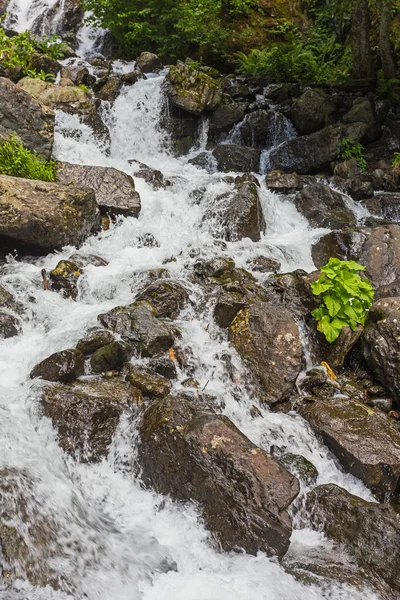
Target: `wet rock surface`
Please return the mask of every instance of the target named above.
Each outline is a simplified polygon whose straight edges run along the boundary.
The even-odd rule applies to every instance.
[[[389,418],[382,412],[374,410],[355,400],[339,397],[322,398],[312,397],[303,399],[298,407],[299,412],[310,424],[313,429],[338,459],[345,470],[362,480],[380,500],[397,498],[399,493],[400,461],[400,433]]]
[[[317,89],[308,89],[297,99],[294,102],[291,107],[291,119],[296,129],[301,135],[308,134],[315,132],[327,125],[329,120],[330,115],[334,112],[334,107],[323,90]]]
[[[7,238],[17,245],[25,244],[34,248],[38,251],[51,251],[68,244],[75,245],[80,245],[91,232],[99,229],[100,217],[93,191],[85,188],[4,176],[0,176],[0,238]]]
[[[108,214],[114,216],[120,215],[138,217],[141,207],[141,202],[139,194],[136,190],[133,178],[119,170],[110,167],[92,166],[88,166],[65,163],[58,163],[57,170],[57,181],[65,185],[75,185],[91,188],[95,193],[96,201],[100,209],[101,214]]]
[[[245,309],[240,310],[231,324],[229,332],[230,340],[245,362],[254,376],[261,386],[263,399],[268,403],[272,404],[288,396],[292,391],[297,377],[301,370],[302,362],[302,347],[299,336],[298,326],[291,312],[285,307],[265,302],[258,302]]]
[[[65,382],[72,381],[84,374],[84,359],[83,355],[80,351],[73,349],[68,349],[53,354],[36,365],[35,365],[30,374],[31,378],[41,378],[48,381],[58,381]]]
[[[149,303],[157,312],[159,317],[164,318],[176,319],[180,311],[189,299],[189,295],[187,290],[181,282],[174,280],[162,279],[150,284],[138,295],[136,301],[144,301]]]
[[[83,461],[92,461],[99,460],[106,456],[121,415],[124,410],[133,411],[141,404],[141,394],[129,384],[115,378],[86,382],[76,382],[69,385],[57,384],[44,388],[41,398],[43,414],[51,419],[58,433],[59,443],[63,450]]]
[[[178,61],[177,65],[170,68],[169,72],[166,78],[166,89],[169,102],[176,107],[194,115],[199,115],[204,111],[215,111],[221,103],[222,99],[222,87],[221,82],[189,65]]]
[[[334,191],[329,187],[325,185],[316,183],[305,187],[297,193],[294,202],[296,207],[308,220],[311,226],[316,227],[321,227],[333,229],[341,229],[345,227],[352,227],[356,225],[356,218],[353,212],[347,206],[344,197],[339,193]]]
[[[261,154],[260,150],[255,148],[243,147],[239,145],[229,144],[224,145],[219,145],[213,150],[212,154],[217,164],[218,171],[228,172],[232,171],[245,173],[254,172],[259,172]]]
[[[286,510],[299,491],[298,481],[265,452],[251,443],[229,420],[210,411],[200,410],[189,401],[179,397],[169,397],[152,405],[145,413],[140,430],[139,456],[142,469],[144,482],[162,493],[168,493],[180,500],[195,500],[199,502],[205,522],[225,550],[244,548],[248,552],[255,554],[260,549],[270,555],[283,556],[288,547],[292,524]]]
[[[327,536],[342,544],[355,558],[361,568],[382,578],[395,590],[400,590],[399,559],[398,547],[400,540],[400,515],[390,504],[379,504],[368,502],[351,494],[345,490],[333,484],[317,486],[307,497],[307,508],[315,527],[322,527]]]
[[[18,86],[14,84],[8,79],[0,76],[0,95],[2,99],[2,104],[0,110],[0,139],[7,139],[11,133],[16,133],[28,149],[42,155],[47,159],[51,157],[54,135],[54,126],[55,116],[53,111],[36,100],[28,93],[24,91]]]

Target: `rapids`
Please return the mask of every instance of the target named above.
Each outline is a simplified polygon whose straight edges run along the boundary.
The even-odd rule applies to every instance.
[[[211,226],[202,220],[208,205],[231,186],[217,173],[209,174],[187,163],[190,157],[174,158],[169,151],[168,137],[160,126],[163,73],[123,89],[112,107],[103,103],[103,117],[110,130],[110,145],[101,146],[77,117],[58,112],[54,153],[57,159],[74,163],[113,166],[132,175],[137,160],[161,171],[173,184],[165,190],[155,191],[141,179],[134,180],[143,202],[139,219],[127,218],[86,242],[77,252],[102,256],[110,263],[104,267],[87,267],[79,283],[79,296],[76,302],[42,290],[41,268],[52,269],[61,258],[67,258],[76,250],[71,247],[39,259],[22,260],[12,255],[1,269],[1,281],[12,288],[25,308],[23,335],[0,342],[0,469],[21,468],[33,482],[30,489],[23,489],[32,518],[45,518],[56,525],[57,543],[50,561],[58,576],[58,589],[35,587],[23,581],[0,584],[0,600],[288,600],[375,600],[375,594],[320,578],[320,583],[305,585],[260,552],[257,556],[217,552],[199,518],[196,505],[176,503],[142,487],[135,466],[136,423],[126,416],[121,422],[108,459],[99,464],[80,464],[63,454],[50,421],[39,414],[38,384],[28,379],[32,365],[55,351],[73,346],[88,327],[94,325],[98,314],[132,301],[147,269],[163,267],[187,283],[194,304],[181,313],[178,324],[183,333],[183,341],[193,352],[190,376],[225,403],[224,413],[254,442],[268,451],[273,443],[312,460],[319,472],[317,484],[333,482],[371,501],[370,492],[354,477],[344,474],[331,454],[315,437],[304,420],[294,414],[274,414],[248,396],[240,384],[230,382],[221,355],[228,353],[240,375],[241,363],[223,331],[213,324],[211,306],[200,289],[187,279],[189,268],[196,260],[225,254],[245,268],[248,259],[262,253],[280,260],[283,272],[298,268],[313,271],[310,246],[325,230],[312,230],[290,202],[262,188],[262,200],[268,232],[256,243],[246,240],[228,244],[224,250],[216,240],[218,222]],[[307,490],[304,484],[293,515],[295,528],[287,563],[312,562],[322,555],[350,566],[350,560],[319,534],[308,529],[306,517],[301,512],[302,497]],[[36,17],[50,5],[46,0],[12,0],[9,9],[8,24],[19,31],[30,27]],[[81,55],[94,44],[96,36],[86,26],[80,31]],[[138,237],[152,233],[159,247],[140,247]],[[257,403],[263,417],[250,418],[249,408]],[[198,205],[191,192],[202,187],[205,197]],[[13,524],[30,543],[25,525],[17,520]],[[205,143],[205,135],[199,137],[199,151]],[[190,375],[180,372],[179,382]],[[37,548],[38,560],[45,560]]]

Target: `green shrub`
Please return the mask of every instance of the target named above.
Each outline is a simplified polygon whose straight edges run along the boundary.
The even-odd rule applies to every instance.
[[[12,134],[9,139],[0,143],[0,174],[31,179],[47,181],[55,181],[56,175],[56,160],[48,161],[32,152],[23,145],[16,134]]]
[[[338,155],[341,160],[347,160],[352,158],[356,158],[357,163],[361,171],[361,172],[365,172],[367,168],[367,163],[364,157],[364,148],[362,144],[356,142],[348,137],[344,137],[339,143],[339,150]]]
[[[53,82],[55,81],[55,77],[54,75],[50,73],[46,73],[42,70],[38,72],[34,69],[25,69],[24,71],[24,75],[29,78],[34,78],[39,79],[46,82]]]
[[[394,78],[386,79],[383,74],[383,71],[379,71],[378,74],[377,88],[377,92],[379,95],[381,97],[392,102],[397,102],[400,98],[400,81],[398,78]]]
[[[44,54],[56,60],[59,60],[64,58],[68,48],[68,44],[62,40],[57,34],[51,36],[47,35],[43,36],[40,40],[34,42],[37,49]]]
[[[331,258],[327,264],[320,269],[322,273],[319,279],[310,286],[314,295],[322,295],[322,304],[310,314],[317,320],[317,329],[324,334],[327,341],[331,343],[337,339],[343,327],[349,326],[354,331],[359,324],[364,325],[368,311],[373,301],[374,291],[370,282],[366,278],[362,278],[355,271],[365,271],[365,267],[354,261],[342,261],[336,258]]]
[[[394,157],[391,164],[394,167],[399,167],[400,165],[400,152],[394,152]]]
[[[30,60],[35,51],[35,47],[30,36],[29,32],[21,33],[11,38],[8,38],[4,31],[0,27],[0,69],[20,67],[25,70],[28,66]]]

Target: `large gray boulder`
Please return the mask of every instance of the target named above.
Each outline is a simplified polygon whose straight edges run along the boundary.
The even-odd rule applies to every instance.
[[[400,464],[400,434],[391,418],[382,412],[366,406],[355,400],[344,397],[331,397],[327,398],[307,397],[300,401],[298,409],[300,413],[310,424],[315,433],[319,435],[323,441],[339,460],[345,470],[362,480],[380,500],[398,498],[399,492]]]
[[[210,134],[213,135],[228,131],[237,123],[242,120],[250,103],[246,102],[236,102],[238,103],[227,104],[223,104],[216,109],[213,113],[210,122]]]
[[[244,360],[250,371],[261,386],[263,400],[270,404],[280,401],[290,395],[302,367],[302,346],[299,334],[298,325],[290,310],[283,306],[265,302],[256,302],[250,306],[239,311],[230,326],[229,335],[231,342]]]
[[[296,135],[294,130],[290,133],[290,129],[291,125],[287,118],[278,111],[259,109],[246,115],[243,120],[238,126],[233,136],[233,140],[241,145],[256,148],[271,148],[285,141],[287,138]]]
[[[292,104],[290,113],[291,119],[296,129],[301,135],[308,134],[315,132],[329,124],[329,117],[334,111],[334,107],[325,92],[319,89],[308,89],[297,99]]]
[[[362,337],[362,350],[364,358],[377,379],[383,385],[387,388],[398,402],[400,401],[400,297],[387,297],[375,302],[370,312]]]
[[[251,176],[236,177],[234,190],[217,197],[213,202],[212,206],[206,213],[205,218],[214,222],[214,228],[216,235],[230,241],[236,241],[245,238],[249,238],[253,241],[259,241],[266,227],[258,191],[259,185],[257,179]]]
[[[341,229],[345,227],[353,227],[357,224],[355,215],[347,206],[343,195],[333,190],[328,186],[317,183],[307,186],[297,193],[294,202],[296,207],[308,220],[312,227],[321,227],[333,229]]]
[[[311,174],[326,170],[330,167],[330,163],[338,157],[340,146],[340,142],[343,138],[348,137],[357,142],[361,140],[368,129],[368,125],[364,123],[356,123],[345,126],[341,125],[331,125],[317,132],[295,138],[290,139],[271,151],[270,156],[270,166],[271,170],[281,170],[285,172],[295,172],[299,174]]]
[[[399,552],[400,538],[400,515],[390,504],[379,504],[366,501],[333,484],[317,486],[307,497],[306,508],[313,525],[318,529],[322,529],[329,538],[343,545],[350,554],[354,556],[361,570],[372,579],[378,577],[387,582],[394,593],[393,598],[400,592],[400,556]]]
[[[136,60],[136,68],[140,70],[143,73],[151,73],[159,71],[162,67],[162,63],[160,59],[156,54],[149,52],[142,52]]]
[[[119,216],[117,215],[138,217],[141,209],[141,202],[139,194],[136,190],[133,178],[125,173],[114,168],[109,167],[81,165],[66,163],[57,163],[57,181],[66,185],[75,185],[87,187],[93,189],[95,193],[97,203],[100,209],[101,214],[109,214],[113,216]]]
[[[202,410],[187,398],[170,396],[152,404],[144,415],[140,431],[139,457],[144,483],[152,486],[160,493],[169,494],[177,500],[193,500],[199,503],[206,526],[213,532],[224,550],[242,550],[254,554],[261,550],[270,555],[283,556],[288,548],[291,531],[291,520],[286,510],[300,490],[297,479],[286,471],[278,462],[263,450],[257,447],[226,418],[210,410]]]
[[[91,189],[71,185],[67,186],[51,182],[45,182],[5,176],[0,176],[0,239],[8,240],[17,246],[23,244],[39,251],[49,252],[67,245],[80,245],[90,233],[100,228],[100,216],[94,193]]]
[[[8,79],[0,76],[0,96],[2,100],[0,108],[0,140],[8,138],[12,133],[16,133],[27,148],[49,159],[51,155],[54,136],[54,128],[55,114],[50,108],[41,104],[29,94],[13,83]]]

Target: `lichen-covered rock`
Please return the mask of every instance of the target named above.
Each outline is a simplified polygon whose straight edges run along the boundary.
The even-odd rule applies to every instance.
[[[99,99],[103,101],[114,102],[119,95],[122,88],[123,84],[121,77],[109,77],[105,84],[101,87],[99,91],[97,91],[96,96]]]
[[[343,260],[354,260],[366,266],[365,274],[370,280],[376,291],[376,298],[388,294],[384,291],[400,279],[400,225],[396,224],[367,228],[356,228],[339,232],[332,232],[321,238],[312,248],[312,257],[317,268],[326,264],[331,256]],[[392,293],[389,295],[397,295]]]
[[[179,281],[175,280],[162,279],[152,283],[139,294],[136,299],[138,301],[146,301],[153,306],[161,318],[166,318],[176,319],[180,311],[188,300],[189,296],[188,292],[184,286]]]
[[[248,303],[248,296],[240,291],[228,291],[223,289],[218,296],[213,315],[215,320],[219,327],[224,328],[229,327],[238,312],[246,307]]]
[[[342,122],[346,124],[354,123],[359,122],[365,123],[370,125],[376,122],[376,117],[372,101],[368,98],[357,98],[354,102],[353,106],[350,109],[342,118]]]
[[[129,344],[119,341],[113,341],[95,350],[90,360],[90,365],[92,373],[103,373],[103,372],[121,367],[124,362],[130,357],[130,348]]]
[[[67,382],[72,381],[84,374],[84,359],[83,355],[80,351],[73,349],[68,349],[53,354],[34,366],[30,374],[30,378],[41,378],[48,381],[56,381]]]
[[[290,115],[293,123],[298,132],[302,135],[315,132],[329,124],[330,116],[334,111],[334,107],[325,92],[320,89],[307,89],[300,97],[293,102]]]
[[[292,314],[286,307],[266,302],[256,302],[247,308],[240,310],[230,326],[229,335],[231,342],[239,353],[262,388],[263,400],[272,404],[287,397],[292,391],[297,377],[301,370],[302,362],[302,345],[300,340],[298,326]]]
[[[43,410],[43,414],[51,419],[58,432],[59,443],[63,450],[73,455],[83,461],[92,461],[99,460],[106,456],[121,415],[124,410],[132,411],[142,404],[140,392],[127,383],[115,377],[86,382],[75,382],[69,385],[59,384],[48,386],[42,391],[41,399]]]
[[[57,181],[65,185],[76,185],[90,188],[95,192],[96,200],[102,215],[119,216],[117,215],[138,217],[141,209],[141,202],[139,194],[135,189],[134,181],[132,177],[123,172],[111,167],[93,166],[81,165],[66,163],[58,163],[57,170]]]
[[[153,404],[144,415],[140,431],[139,457],[144,481],[147,485],[152,485],[158,492],[171,495],[178,500],[195,500],[200,504],[204,521],[217,538],[224,550],[241,550],[255,554],[260,550],[282,558],[288,547],[291,530],[291,520],[286,510],[299,491],[298,481],[264,451],[254,445],[228,419],[209,410],[202,410],[185,398],[168,397]]]
[[[147,303],[141,303],[123,307],[117,307],[108,312],[103,314],[98,317],[101,324],[105,327],[120,335],[133,345],[139,353],[145,356],[153,356],[172,347],[174,340],[174,336],[172,330],[162,321],[155,316],[156,311]]]
[[[369,126],[361,122],[345,126],[341,125],[330,125],[317,132],[291,139],[282,143],[279,147],[273,149],[270,154],[270,166],[271,170],[279,170],[290,173],[295,172],[299,174],[311,174],[323,171],[329,169],[331,162],[337,158],[339,151],[339,143],[344,137],[349,137],[356,142],[361,141]]]
[[[318,472],[315,466],[311,462],[301,455],[289,453],[287,453],[282,456],[278,458],[278,461],[291,473],[309,485],[315,483],[318,477]]]
[[[132,365],[126,365],[124,372],[125,381],[126,380],[137,389],[141,391],[144,396],[153,397],[160,397],[162,398],[168,395],[171,390],[171,382],[166,378],[143,367]]]
[[[62,260],[57,265],[50,273],[51,290],[61,291],[64,296],[76,300],[78,292],[77,283],[81,273],[77,265],[70,261]]]
[[[218,80],[194,68],[190,65],[178,61],[177,65],[171,67],[166,78],[166,89],[169,102],[176,107],[192,114],[199,115],[205,111],[215,111],[222,102],[222,83]]]
[[[362,352],[365,359],[376,379],[382,383],[390,392],[398,403],[400,400],[400,297],[391,297],[387,298],[383,298],[373,304],[362,337]]]
[[[312,227],[321,227],[333,229],[341,229],[355,226],[357,221],[354,213],[348,208],[344,199],[343,195],[322,184],[317,183],[307,186],[297,193],[294,202],[296,207],[308,220]]]
[[[234,190],[217,197],[206,213],[204,218],[211,221],[216,235],[229,241],[236,241],[245,238],[249,238],[253,241],[259,241],[262,233],[264,233],[266,226],[258,191],[259,185],[257,179],[253,176],[243,176],[235,178],[235,186]]]
[[[54,136],[54,128],[55,114],[50,108],[44,106],[34,99],[30,94],[26,92],[6,78],[0,76],[0,96],[2,99],[0,110],[0,139],[7,139],[12,133],[16,133],[27,148],[42,155],[48,160],[51,155]]]
[[[99,229],[100,225],[100,217],[93,190],[75,186],[66,186],[56,183],[37,181],[0,175],[0,239],[9,239],[15,244],[19,245],[23,244],[37,250],[47,252],[60,248],[65,245],[80,245],[90,233]]]
[[[143,73],[151,73],[159,71],[162,67],[162,63],[160,59],[156,54],[149,52],[142,52],[139,56],[136,61],[136,68],[140,70]]]
[[[360,567],[365,573],[381,577],[390,585],[393,590],[400,591],[400,556],[398,551],[400,540],[400,515],[390,504],[379,504],[366,501],[333,484],[329,484],[317,487],[308,494],[306,504],[307,511],[314,526],[322,529],[328,537],[343,545],[350,554],[354,556]]]
[[[220,144],[211,152],[216,161],[218,170],[225,172],[238,172],[247,173],[260,171],[260,164],[261,152],[258,148],[245,147],[233,144]]]
[[[380,500],[388,500],[393,499],[399,495],[400,461],[400,434],[393,422],[386,414],[368,407],[358,401],[343,397],[318,398],[302,399],[297,409],[300,413],[310,424],[312,428],[339,460],[345,470],[362,480]]]

